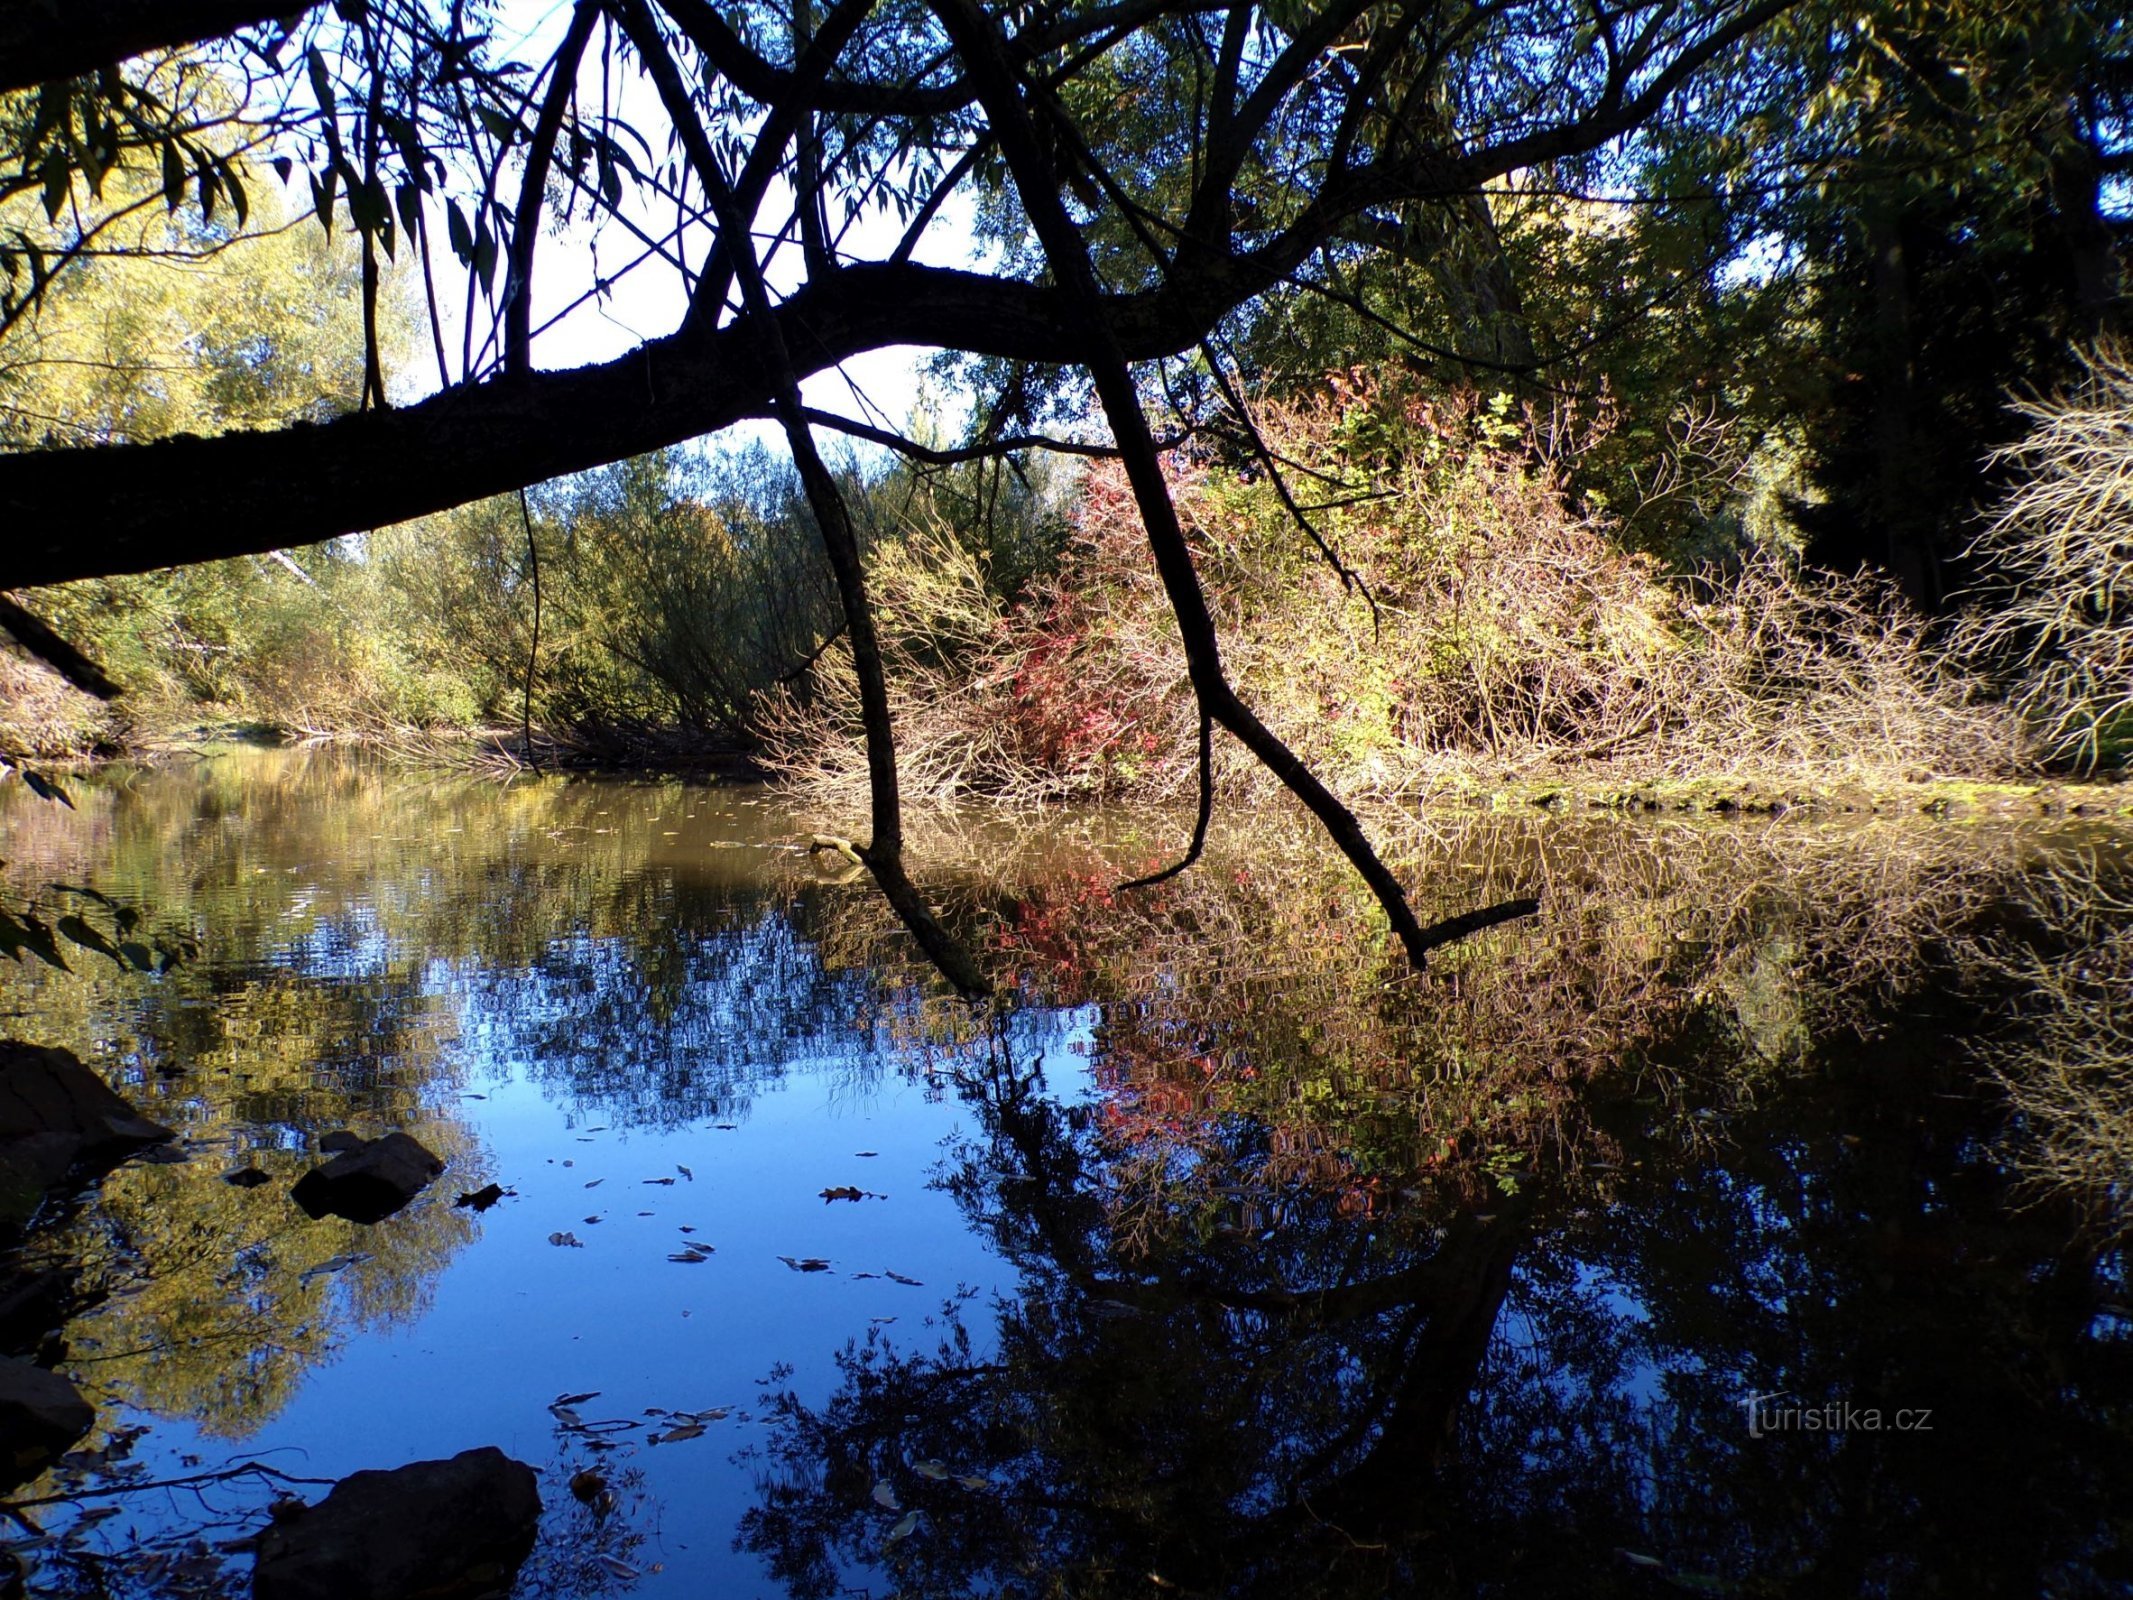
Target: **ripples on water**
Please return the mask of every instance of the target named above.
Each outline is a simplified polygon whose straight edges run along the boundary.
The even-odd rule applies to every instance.
[[[257,1526],[277,1481],[218,1474],[245,1461],[311,1480],[494,1444],[542,1469],[548,1523],[520,1594],[1785,1594],[2124,1593],[2122,1530],[2133,1495],[2133,1317],[2118,1244],[2133,1060],[2123,835],[1920,822],[1708,824],[1472,814],[1393,841],[1431,916],[1539,889],[1543,917],[1475,939],[1408,981],[1329,854],[1275,818],[1240,820],[1196,873],[1154,894],[1114,898],[1107,886],[1175,846],[1163,824],[1109,817],[943,830],[922,878],[1013,997],[972,1012],[923,974],[872,894],[792,847],[817,826],[756,791],[665,783],[424,780],[338,759],[249,754],[82,784],[70,812],[6,786],[0,820],[12,883],[88,882],[200,941],[199,957],[163,979],[0,973],[10,1033],[75,1049],[183,1139],[183,1164],[131,1164],[25,1247],[76,1283],[60,1364],[101,1407],[87,1456],[17,1496],[87,1495],[36,1510],[34,1593],[241,1593],[246,1561],[218,1548]],[[408,1129],[451,1163],[424,1198],[377,1226],[308,1221],[285,1197],[324,1132]],[[479,1214],[451,1201],[493,1180],[511,1194]],[[613,1497],[582,1505],[565,1486],[591,1467]],[[250,1163],[277,1181],[240,1190],[220,1176]]]

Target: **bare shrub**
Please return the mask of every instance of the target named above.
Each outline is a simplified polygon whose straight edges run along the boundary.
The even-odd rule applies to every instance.
[[[1980,1055],[2014,1113],[2007,1152],[2039,1195],[2067,1201],[2086,1212],[2104,1233],[2122,1238],[2133,1229],[2133,894],[2114,840],[2063,853],[2025,883],[2020,916],[1991,934],[1966,941],[1959,947],[1971,981],[2003,987],[2015,997],[2013,1026],[1980,1047]]]
[[[1972,551],[1985,568],[1988,608],[1968,626],[1969,648],[2013,664],[2015,705],[2036,725],[2050,754],[2090,769],[2122,757],[2133,738],[2133,367],[2123,349],[2106,344],[2082,356],[2082,375],[2069,390],[2014,404],[2030,431],[1994,459],[2017,477]]]

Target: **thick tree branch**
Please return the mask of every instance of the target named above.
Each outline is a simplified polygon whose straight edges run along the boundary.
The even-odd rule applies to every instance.
[[[221,37],[246,27],[298,16],[310,8],[305,0],[64,0],[64,4],[36,0],[9,0],[0,7],[0,93],[90,73],[152,50],[183,46]]]

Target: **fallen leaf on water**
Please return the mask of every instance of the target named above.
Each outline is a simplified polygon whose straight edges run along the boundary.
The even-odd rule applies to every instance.
[[[894,1525],[886,1536],[885,1543],[892,1544],[898,1542],[912,1533],[918,1524],[920,1514],[916,1509],[908,1512]]]
[[[859,1201],[865,1196],[862,1190],[852,1186],[834,1186],[820,1191],[821,1198],[827,1203],[838,1200]]]
[[[913,1468],[920,1475],[931,1480],[938,1481],[944,1480],[950,1476],[944,1463],[936,1459],[914,1463]]]
[[[576,1248],[583,1248],[583,1244],[573,1233],[560,1231],[551,1233],[548,1237],[548,1242],[552,1245]]]
[[[587,1224],[598,1224],[602,1219],[602,1214],[589,1215],[582,1219]]]
[[[733,1131],[737,1128],[737,1124],[723,1123],[713,1125],[718,1131]]]
[[[584,1186],[589,1189],[597,1187],[605,1181],[604,1178],[595,1178],[597,1179],[587,1181]]]
[[[989,1489],[993,1487],[991,1480],[983,1476],[958,1476],[954,1481],[966,1489],[975,1491]]]
[[[670,1262],[686,1264],[701,1264],[709,1259],[709,1253],[678,1252],[669,1254],[667,1258]]]
[[[869,1319],[871,1323],[884,1326],[895,1323],[898,1319],[894,1316],[874,1316]]]
[[[795,1271],[808,1272],[818,1272],[830,1270],[830,1262],[822,1258],[796,1258],[780,1255],[779,1259]]]
[[[881,1481],[874,1484],[871,1491],[871,1497],[875,1503],[886,1509],[895,1510],[901,1509],[901,1503],[892,1485],[886,1481]]]
[[[688,1166],[677,1163],[677,1170],[683,1178],[693,1182],[693,1172]]]
[[[863,1150],[854,1153],[858,1158],[873,1158],[878,1156],[878,1152],[871,1150]]]
[[[671,1186],[677,1181],[672,1177],[664,1176],[643,1180],[648,1185]]]
[[[879,1278],[879,1274],[870,1272],[852,1273],[853,1280],[874,1279]]]
[[[454,1203],[455,1207],[469,1208],[484,1212],[506,1195],[507,1191],[497,1184],[491,1183],[478,1190],[460,1194]]]
[[[902,1274],[892,1270],[886,1272],[885,1276],[895,1282],[909,1286],[923,1286],[923,1281]]]
[[[551,1413],[568,1428],[580,1428],[584,1426],[583,1420],[577,1412],[569,1407],[559,1404],[550,1406]]]
[[[705,1430],[701,1425],[688,1423],[670,1429],[664,1434],[649,1435],[648,1442],[653,1444],[678,1442],[696,1438],[702,1436]]]
[[[641,1576],[639,1570],[618,1558],[602,1552],[597,1558],[614,1575],[621,1578],[633,1579]]]
[[[558,1406],[575,1406],[591,1399],[599,1397],[601,1391],[589,1391],[577,1393],[561,1395],[552,1404]]]

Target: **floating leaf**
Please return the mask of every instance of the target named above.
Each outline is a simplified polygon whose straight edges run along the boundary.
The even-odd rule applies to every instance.
[[[983,1476],[958,1476],[954,1481],[964,1488],[975,1491],[987,1490],[993,1487],[991,1480]]]
[[[552,1404],[556,1406],[576,1406],[599,1396],[602,1391],[588,1391],[579,1393],[560,1395]]]
[[[920,1476],[936,1481],[946,1480],[950,1475],[944,1463],[936,1459],[914,1463],[913,1468]]]
[[[822,1272],[830,1269],[830,1262],[822,1258],[795,1258],[781,1255],[777,1258],[794,1270],[802,1272]]]
[[[839,1200],[844,1200],[856,1202],[864,1198],[864,1192],[853,1186],[834,1186],[820,1191],[822,1199],[827,1203]]]
[[[677,1171],[683,1178],[693,1182],[693,1172],[688,1166],[677,1163]]]
[[[645,1184],[663,1186],[671,1186],[677,1181],[672,1177],[658,1177],[644,1180]]]
[[[874,1484],[871,1491],[871,1498],[877,1505],[890,1510],[901,1510],[901,1502],[892,1485],[886,1481],[879,1481]]]
[[[575,1248],[584,1248],[582,1243],[573,1233],[560,1231],[551,1233],[548,1237],[548,1242],[552,1245]]]
[[[886,1277],[895,1282],[908,1286],[923,1286],[923,1281],[899,1273],[892,1270],[885,1273]]]
[[[884,1543],[894,1544],[909,1536],[916,1528],[921,1514],[916,1509],[908,1512],[889,1530]]]

